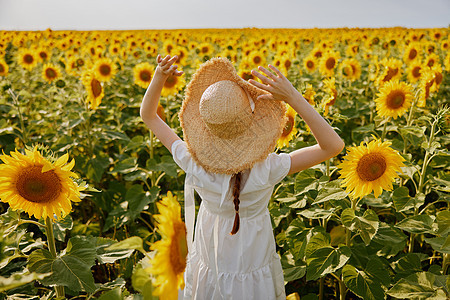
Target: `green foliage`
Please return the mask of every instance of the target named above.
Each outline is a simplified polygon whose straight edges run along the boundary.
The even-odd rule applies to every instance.
[[[316,92],[314,108],[325,117],[349,147],[383,136],[405,160],[400,177],[377,198],[372,193],[358,200],[349,198],[342,184],[338,167],[346,151],[325,162],[287,177],[275,187],[269,206],[277,247],[283,269],[287,292],[298,292],[302,299],[317,299],[323,283],[324,299],[353,298],[372,299],[446,299],[450,297],[450,196],[448,117],[449,109],[443,105],[448,102],[450,79],[448,69],[442,72],[443,80],[438,90],[431,93],[424,107],[413,106],[405,115],[394,120],[378,117],[374,100],[379,90],[371,79],[373,62],[384,57],[402,58],[405,47],[414,31],[367,31],[364,36],[357,32],[360,51],[352,56],[362,64],[360,80],[352,82],[344,78],[338,68],[335,73],[337,98],[325,116],[322,102],[327,96],[320,71],[309,72],[302,66],[303,60],[316,46],[329,38],[319,34],[315,39],[303,33],[277,36],[263,42],[258,32],[239,30],[239,39],[251,41],[245,45],[219,35],[213,37],[182,33],[191,40],[214,42],[215,55],[219,55],[222,46],[236,52],[236,68],[245,57],[245,51],[254,44],[263,49],[268,63],[273,62],[284,48],[296,50],[282,55],[293,60],[286,76],[302,94],[308,82]],[[146,90],[133,83],[133,67],[144,60],[154,64],[156,53],[150,52],[139,42],[134,48],[127,44],[135,38],[115,32],[108,35],[89,33],[87,39],[98,39],[103,57],[110,57],[111,42],[116,41],[128,56],[116,56],[117,73],[111,81],[101,83],[105,95],[97,110],[90,109],[86,101],[87,93],[79,77],[64,69],[62,78],[56,83],[48,83],[42,77],[42,62],[30,72],[21,67],[16,60],[19,48],[35,46],[38,36],[58,43],[71,39],[57,32],[36,33],[0,42],[0,51],[9,67],[9,74],[0,78],[0,149],[5,153],[38,143],[48,146],[57,157],[67,152],[75,161],[74,172],[90,186],[81,194],[82,202],[73,203],[72,213],[52,224],[56,244],[56,257],[49,250],[44,220],[36,220],[19,211],[12,211],[4,202],[0,207],[0,299],[45,299],[57,297],[52,286],[64,287],[65,298],[154,300],[152,278],[145,269],[150,256],[149,245],[161,238],[155,229],[156,201],[170,190],[183,202],[184,172],[177,167],[169,152],[145,126],[139,116],[140,103]],[[161,98],[167,124],[181,137],[182,132],[177,115],[184,96],[183,90],[176,94]],[[276,152],[288,152],[317,143],[301,118],[296,116],[297,135],[287,147]],[[183,67],[187,83],[195,70],[197,60],[205,61],[195,50],[189,50]],[[56,47],[51,48],[49,61],[66,68],[68,57],[79,55]],[[328,44],[346,58],[348,46],[355,41],[343,29],[342,40]],[[434,46],[442,64],[446,54],[428,30],[419,41]],[[142,38],[161,53],[164,40],[154,39]],[[70,45],[70,51],[83,49],[74,38]],[[401,71],[400,81],[407,81],[407,69],[405,64]],[[98,58],[84,52],[86,61],[93,63]],[[417,82],[413,87],[418,96],[420,89]],[[376,37],[380,43],[370,43]]]

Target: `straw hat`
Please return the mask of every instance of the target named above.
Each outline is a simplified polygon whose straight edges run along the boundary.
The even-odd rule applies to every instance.
[[[251,167],[257,162],[265,159],[274,149],[277,141],[285,125],[285,106],[281,101],[258,100],[259,95],[267,94],[267,92],[255,87],[238,76],[231,62],[225,58],[214,58],[201,65],[186,88],[186,95],[179,115],[184,137],[189,151],[196,162],[206,170],[215,173],[234,174]]]

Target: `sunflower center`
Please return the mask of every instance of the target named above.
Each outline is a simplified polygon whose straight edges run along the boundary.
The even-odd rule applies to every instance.
[[[43,60],[46,60],[48,56],[46,52],[40,52],[39,55]]]
[[[417,50],[415,49],[411,49],[409,53],[408,59],[409,58],[410,60],[414,60],[412,59],[416,58],[417,54]]]
[[[282,137],[285,137],[289,135],[292,131],[294,124],[294,119],[293,117],[289,115],[288,118],[288,119],[283,130]]]
[[[180,223],[176,223],[174,229],[175,233],[172,241],[170,245],[170,262],[172,266],[173,270],[175,274],[181,274],[185,270],[186,264],[186,257],[188,252],[187,245],[186,234],[186,230],[184,224]]]
[[[387,106],[392,109],[396,109],[402,106],[405,101],[405,94],[400,90],[393,90],[387,97]]]
[[[41,203],[52,202],[58,198],[62,191],[62,187],[60,179],[56,173],[52,170],[42,173],[42,165],[37,165],[31,166],[20,171],[16,185],[17,191],[22,197],[28,201],[36,203]]]
[[[430,59],[427,64],[428,67],[432,67],[433,66],[435,62],[434,59]]]
[[[169,76],[164,84],[164,87],[167,88],[171,88],[175,86],[177,82],[177,80],[175,76]]]
[[[261,58],[258,56],[257,56],[253,58],[253,62],[256,64],[260,64],[261,62]]]
[[[351,68],[347,66],[348,67],[344,67],[342,70],[344,76],[346,76],[346,77],[351,75],[352,74],[350,70],[351,70]]]
[[[104,76],[106,76],[110,75],[111,71],[111,67],[108,65],[105,64],[101,65],[99,69],[100,73]]]
[[[437,85],[441,84],[442,80],[443,82],[443,77],[442,73],[438,72],[435,72],[435,82]]]
[[[95,97],[101,96],[100,95],[102,91],[102,87],[100,83],[97,79],[92,79],[91,84],[91,89],[94,96]]]
[[[5,70],[4,66],[0,63],[0,74],[4,72],[5,72]]]
[[[309,68],[313,68],[314,67],[314,63],[313,62],[309,60],[307,63],[307,67]]]
[[[335,59],[331,57],[332,58],[328,58],[326,62],[326,68],[329,70],[333,69],[335,65]]]
[[[377,179],[383,175],[386,169],[386,161],[383,155],[376,153],[370,153],[363,156],[359,161],[356,170],[361,180],[366,181],[373,181]]]
[[[284,63],[285,68],[288,69],[290,68],[291,64],[292,64],[290,60],[286,60]]]
[[[387,74],[384,78],[383,81],[385,82],[391,80],[396,74],[397,76],[398,70],[398,68],[393,69],[389,67],[388,70]]]
[[[417,66],[413,68],[412,73],[412,74],[414,78],[418,78],[420,77],[420,73],[421,67],[419,66]]]
[[[201,52],[203,53],[207,53],[209,50],[209,48],[205,46],[206,47],[202,47]]]
[[[141,72],[140,73],[140,78],[142,81],[149,82],[151,79],[151,75],[149,71],[145,70]]]
[[[47,78],[52,79],[56,78],[57,76],[57,74],[55,70],[51,68],[47,68],[49,69],[46,69],[45,73]]]
[[[23,59],[25,63],[30,64],[32,64],[34,60],[33,56],[29,54],[26,54]]]

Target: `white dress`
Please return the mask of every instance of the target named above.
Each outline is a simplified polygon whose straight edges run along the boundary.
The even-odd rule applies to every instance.
[[[205,171],[202,167],[195,163],[187,149],[185,142],[178,140],[172,144],[172,150],[174,161],[186,172],[186,184],[193,187],[202,199],[198,214],[193,244],[189,248],[185,277],[185,289],[179,291],[179,299],[195,299],[199,300],[246,299],[286,299],[283,274],[279,256],[276,252],[275,243],[269,212],[267,207],[275,184],[281,181],[288,173],[291,161],[289,154],[279,154],[271,153],[264,161],[256,163],[252,169],[243,174],[243,180],[241,185],[239,213],[240,217],[240,229],[235,235],[230,235],[233,226],[235,214],[230,185],[231,175],[210,173]],[[189,220],[186,220],[188,231],[188,245],[189,243]]]

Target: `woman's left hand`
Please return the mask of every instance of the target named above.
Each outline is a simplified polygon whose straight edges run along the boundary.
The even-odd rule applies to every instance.
[[[252,79],[249,80],[249,83],[261,89],[269,92],[271,94],[262,95],[257,98],[259,100],[273,100],[284,101],[289,103],[291,99],[295,99],[299,93],[287,78],[273,65],[269,65],[269,68],[273,70],[276,74],[276,75],[271,72],[263,67],[258,67],[258,70],[266,75],[266,76],[263,75],[256,70],[252,70],[252,74],[260,79],[262,83],[256,81]]]
[[[185,72],[177,70],[178,66],[173,64],[178,60],[178,56],[176,55],[172,57],[170,55],[166,55],[163,59],[159,54],[157,57],[157,61],[158,65],[156,71],[156,72],[160,72],[162,75],[167,77],[172,75],[176,76],[180,76]]]

